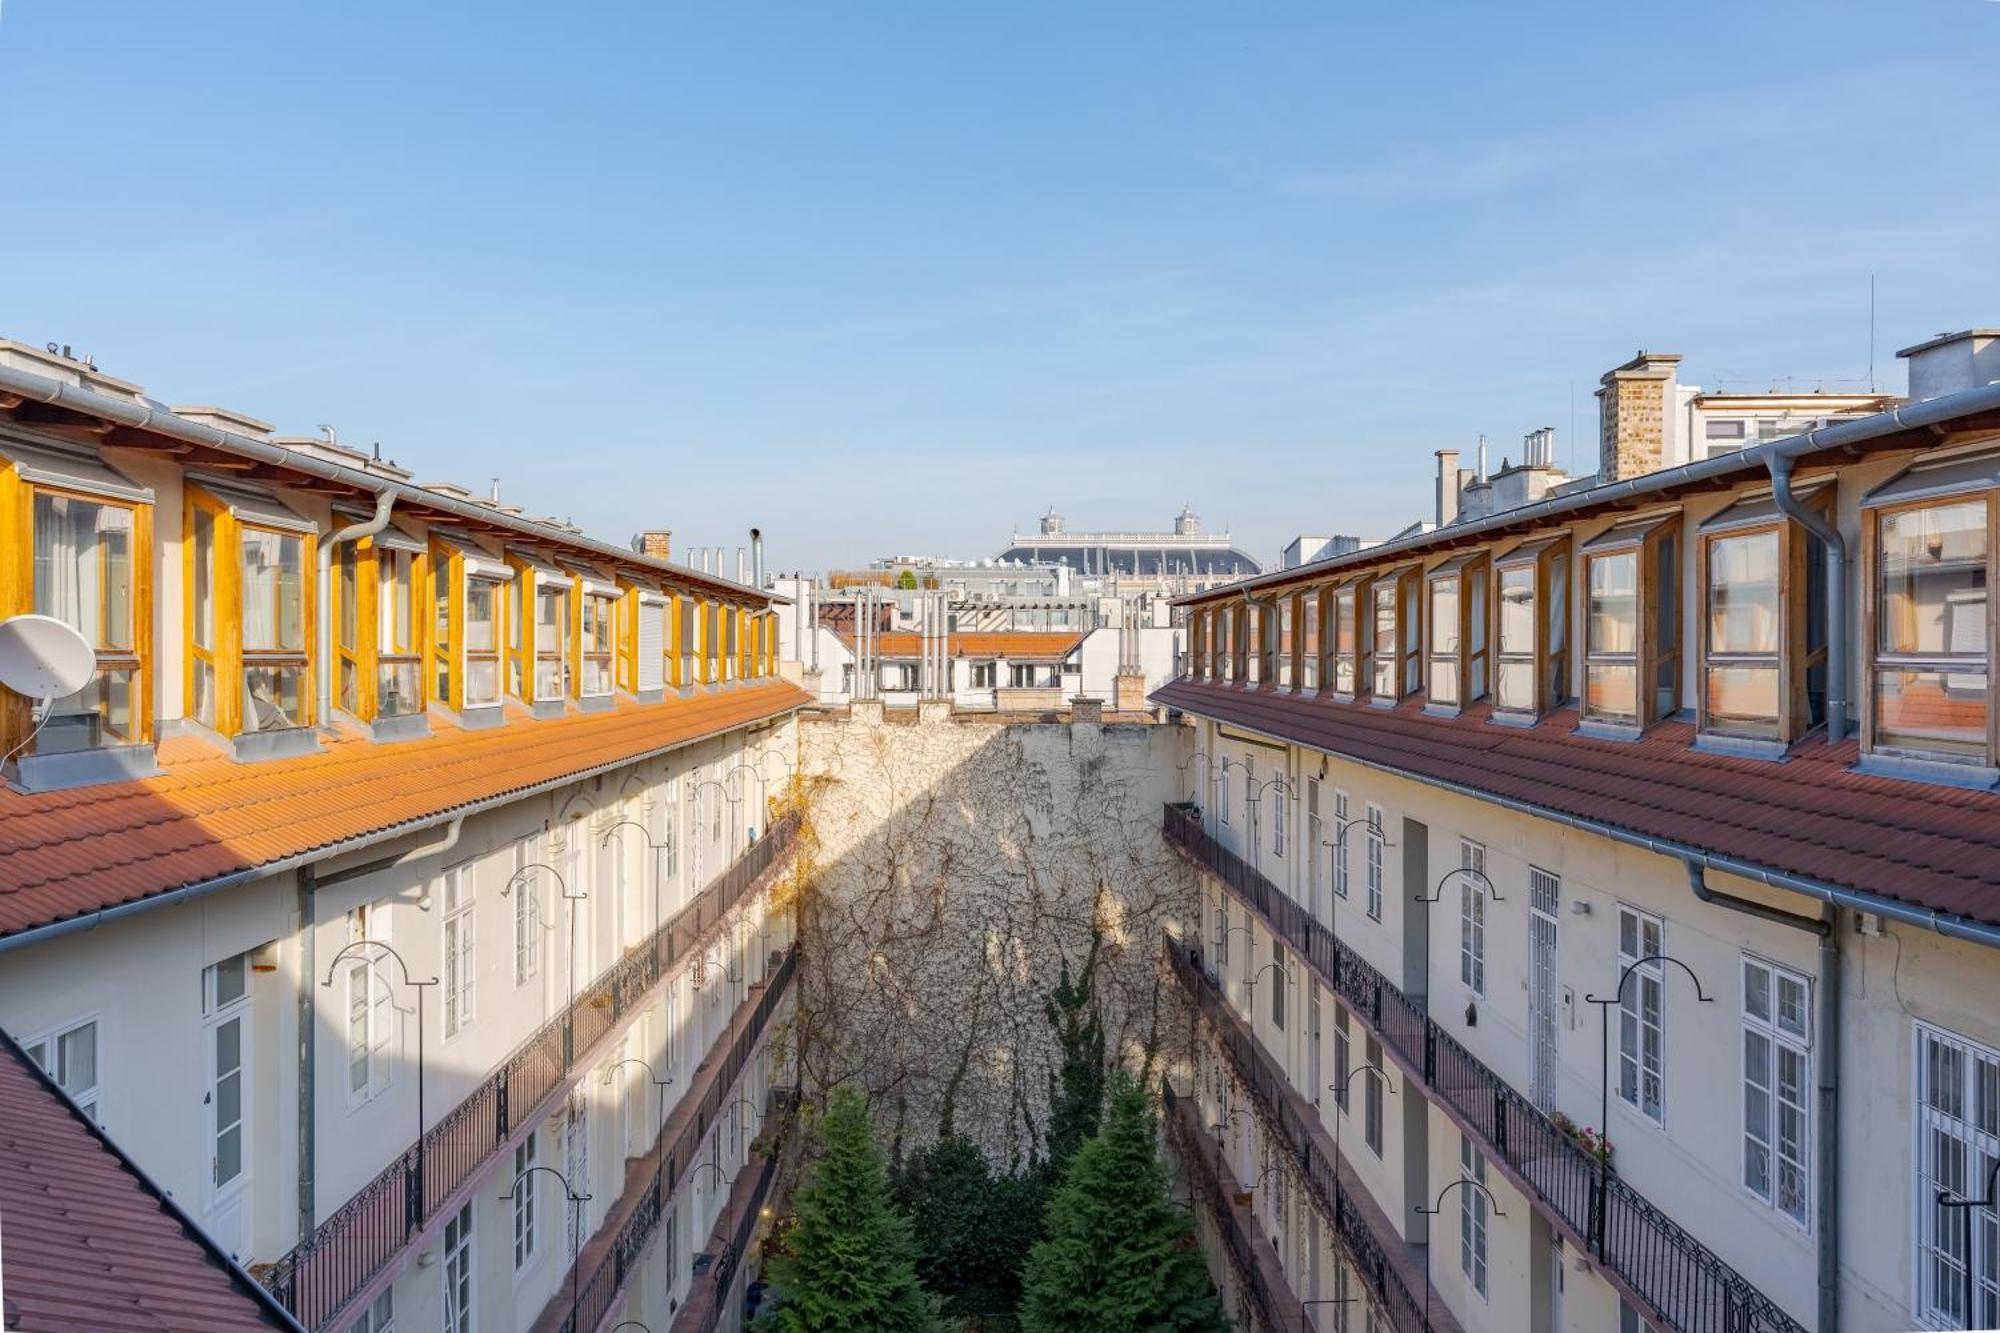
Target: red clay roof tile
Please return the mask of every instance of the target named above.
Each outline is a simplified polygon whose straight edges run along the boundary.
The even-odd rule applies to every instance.
[[[1525,730],[1493,725],[1483,704],[1453,719],[1428,715],[1412,700],[1393,709],[1231,686],[1177,680],[1152,694],[1157,703],[1424,779],[1447,782],[1778,872],[1789,873],[1988,923],[2000,924],[2000,793],[1940,786],[1854,772],[1858,743],[1800,743],[1780,761],[1732,757],[1691,749],[1695,728],[1685,721],[1660,724],[1635,743],[1576,735],[1574,711],[1560,712]]]
[[[609,711],[536,721],[517,716],[498,728],[470,731],[439,721],[428,739],[379,745],[350,732],[330,738],[320,754],[242,765],[191,736],[172,737],[159,746],[159,777],[31,795],[0,788],[0,937],[329,848],[350,839],[456,810],[466,805],[788,713],[810,701],[798,687],[774,681],[649,705],[621,701]]]

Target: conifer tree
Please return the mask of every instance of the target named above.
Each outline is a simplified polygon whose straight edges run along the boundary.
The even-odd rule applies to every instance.
[[[1066,958],[1063,962],[1058,986],[1045,998],[1045,1012],[1058,1044],[1057,1066],[1050,1074],[1050,1117],[1047,1135],[1049,1172],[1059,1180],[1069,1160],[1082,1143],[1098,1132],[1102,1113],[1106,1072],[1106,1040],[1094,990],[1102,936],[1101,929],[1093,927],[1089,949],[1079,974],[1073,979]]]
[[[1077,1150],[1044,1217],[1045,1239],[1034,1247],[1026,1271],[1019,1323],[1023,1333],[1224,1333],[1228,1327],[1192,1236],[1191,1219],[1170,1202],[1165,1172],[1156,1154],[1154,1124],[1143,1090],[1123,1073],[1114,1080],[1109,1109],[1100,1132]]]
[[[941,1298],[947,1317],[1011,1316],[1019,1302],[1021,1277],[1030,1250],[1040,1234],[1040,1220],[1050,1189],[1040,1171],[1006,1174],[996,1173],[976,1145],[961,1136],[942,1138],[914,1154],[892,1180],[892,1199],[913,1225],[918,1246],[917,1271],[926,1288]]]
[[[821,1154],[794,1200],[795,1221],[784,1252],[774,1257],[767,1271],[773,1299],[756,1321],[761,1333],[937,1333],[937,1302],[920,1287],[914,1264],[916,1249],[907,1221],[891,1206],[880,1150],[875,1144],[864,1098],[853,1088],[834,1091],[820,1126]]]

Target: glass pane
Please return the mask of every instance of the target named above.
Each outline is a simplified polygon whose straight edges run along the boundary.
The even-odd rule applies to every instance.
[[[1636,652],[1638,553],[1633,551],[1614,555],[1594,557],[1588,563],[1588,632],[1587,647],[1590,654]]]
[[[132,513],[128,509],[37,491],[33,503],[33,608],[35,613],[56,618],[78,630],[98,649],[129,649],[132,641],[131,541]]]
[[[412,599],[413,555],[407,551],[385,550],[380,553],[381,584],[378,598],[379,624],[378,648],[384,652],[408,652],[414,644],[413,607]]]
[[[1884,653],[1963,654],[1984,658],[1986,649],[1987,599],[1986,576],[1987,556],[1986,501],[1978,500],[1891,513],[1880,518],[1880,579],[1878,607],[1878,645]]]
[[[304,672],[301,664],[286,663],[252,665],[244,669],[243,727],[246,732],[304,726],[301,704],[301,690]]]
[[[97,1036],[95,1022],[90,1022],[62,1034],[57,1039],[57,1080],[66,1092],[79,1093],[95,1088],[98,1082],[97,1063]]]
[[[472,580],[466,588],[464,633],[466,650],[473,652],[492,652],[495,648],[495,584],[485,580]]]
[[[1777,665],[1710,665],[1705,671],[1707,722],[1710,730],[1725,734],[1773,737],[1777,734],[1780,681]]]
[[[538,658],[535,670],[536,698],[543,700],[559,698],[563,693],[564,668],[560,659]]]
[[[1438,655],[1457,652],[1459,645],[1459,582],[1455,577],[1432,580],[1430,591],[1430,604],[1432,652]]]
[[[424,706],[421,676],[421,664],[416,661],[384,662],[378,665],[377,696],[377,715],[384,717],[397,716],[421,711]]]
[[[1532,565],[1502,569],[1498,575],[1498,648],[1501,653],[1527,655],[1534,652],[1535,619],[1534,615],[1535,575]]]
[[[1531,711],[1535,708],[1534,689],[1534,667],[1531,659],[1502,659],[1497,663],[1495,677],[1495,705],[1502,709],[1514,711]]]
[[[215,965],[214,973],[215,983],[215,1003],[219,1006],[231,1003],[240,998],[246,993],[246,972],[244,956],[239,954]]]
[[[194,513],[194,641],[199,646],[210,649],[214,643],[214,516],[206,510],[196,509]],[[203,722],[212,721],[212,717],[202,717]]]
[[[1593,717],[1630,721],[1636,720],[1637,669],[1630,663],[1592,663],[1586,664],[1586,712]]]
[[[242,645],[246,651],[295,651],[303,648],[301,541],[298,537],[256,529],[245,529],[242,534]]]
[[[1877,742],[1884,745],[1979,758],[1985,756],[1988,719],[1988,676],[1984,670],[1888,669],[1875,672]]]
[[[468,706],[493,703],[498,701],[498,677],[497,660],[490,658],[474,658],[467,662],[466,673],[465,702]]]
[[[212,727],[216,724],[216,698],[214,669],[211,663],[197,659],[193,666],[196,720],[205,725]]]
[[[72,752],[105,745],[138,743],[135,707],[138,672],[135,667],[100,664],[93,679],[75,694],[53,702],[48,718],[35,738],[35,752],[42,754]]]
[[[1780,539],[1776,530],[1710,540],[1709,547],[1709,651],[1716,653],[1774,655],[1779,651],[1779,587]]]
[[[218,1184],[233,1181],[242,1169],[242,1132],[240,1124],[234,1124],[217,1136],[216,1149],[216,1176]]]
[[[1435,660],[1431,663],[1428,687],[1428,697],[1431,702],[1442,704],[1454,704],[1459,702],[1458,682],[1459,678],[1458,664],[1455,658]]]

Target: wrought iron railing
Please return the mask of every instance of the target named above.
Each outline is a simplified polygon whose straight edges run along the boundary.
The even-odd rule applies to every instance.
[[[579,989],[573,1001],[526,1040],[486,1080],[261,1276],[264,1284],[306,1327],[323,1328],[406,1247],[452,1196],[498,1154],[518,1125],[534,1117],[584,1055],[690,950],[696,948],[794,843],[798,825],[794,816],[780,820],[676,914],[600,976]]]
[[[578,1282],[575,1303],[557,1333],[595,1330],[607,1318],[652,1239],[655,1230],[719,1112],[734,1100],[737,1081],[754,1057],[771,1018],[795,977],[797,949],[786,952],[780,964],[771,972],[749,1020],[735,1038],[693,1117],[684,1120],[672,1143],[657,1157],[653,1178],[647,1182],[639,1206],[627,1217],[598,1266]],[[774,1157],[763,1165],[767,1171],[774,1163]]]
[[[1408,996],[1255,868],[1210,836],[1194,806],[1171,803],[1165,807],[1163,832],[1168,842],[1252,907],[1276,935],[1286,941],[1377,1035],[1422,1085],[1426,1095],[1446,1105],[1481,1138],[1487,1155],[1504,1162],[1529,1186],[1536,1203],[1584,1240],[1598,1261],[1651,1310],[1649,1317],[1679,1333],[1804,1333],[1804,1326],[1575,1140],[1429,1017],[1422,1001]]]
[[[778,1175],[795,1118],[797,1095],[792,1099],[792,1111],[783,1116],[767,1140],[757,1174],[730,1236],[703,1279],[709,1288],[707,1302],[700,1302],[692,1291],[689,1297],[689,1318],[684,1331],[680,1324],[674,1325],[674,1333],[717,1333],[732,1301],[732,1289],[737,1273],[746,1255]]]
[[[1161,1085],[1165,1132],[1185,1170],[1192,1190],[1207,1204],[1242,1293],[1257,1307],[1263,1329],[1278,1331],[1301,1327],[1299,1319],[1285,1317],[1285,1296],[1274,1289],[1257,1257],[1257,1249],[1225,1195],[1215,1156],[1220,1150],[1212,1143],[1204,1144],[1196,1129],[1190,1129],[1179,1098],[1164,1079]]]
[[[1341,1177],[1333,1153],[1319,1143],[1325,1131],[1315,1134],[1292,1104],[1290,1084],[1280,1066],[1256,1041],[1228,1007],[1216,985],[1199,971],[1184,949],[1169,937],[1166,952],[1170,967],[1230,1059],[1235,1074],[1262,1111],[1265,1124],[1283,1144],[1320,1213],[1331,1222],[1353,1265],[1394,1328],[1416,1333],[1427,1328],[1422,1289],[1414,1291],[1389,1256],[1392,1247],[1404,1244],[1398,1236],[1377,1233],[1375,1217],[1359,1206]]]

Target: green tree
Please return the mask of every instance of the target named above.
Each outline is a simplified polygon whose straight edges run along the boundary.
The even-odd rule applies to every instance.
[[[918,580],[914,571],[906,568],[897,576],[896,587],[902,590],[914,590],[918,588]]]
[[[1165,1172],[1156,1154],[1153,1118],[1144,1093],[1127,1074],[1114,1080],[1109,1111],[1100,1133],[1079,1147],[1044,1217],[1046,1238],[1035,1246],[1026,1269],[1020,1315],[1021,1333],[1225,1333],[1228,1327],[1192,1237],[1192,1220],[1169,1200]]]
[[[892,1198],[913,1224],[918,1246],[917,1273],[926,1288],[941,1297],[948,1316],[1012,1315],[1019,1301],[1023,1268],[1038,1236],[1049,1187],[1038,1173],[996,1174],[982,1152],[965,1137],[943,1138],[913,1155],[892,1182]]]
[[[1050,1118],[1047,1132],[1048,1168],[1052,1179],[1059,1179],[1069,1160],[1082,1143],[1098,1132],[1103,1107],[1106,1073],[1106,1041],[1094,989],[1102,939],[1101,929],[1093,927],[1089,948],[1079,974],[1073,979],[1066,959],[1062,965],[1058,986],[1045,998],[1045,1011],[1060,1050],[1055,1068],[1050,1074]]]
[[[767,1270],[774,1302],[760,1313],[756,1327],[763,1333],[935,1333],[940,1328],[936,1301],[920,1286],[914,1265],[916,1247],[907,1221],[890,1205],[881,1152],[875,1143],[864,1099],[856,1089],[834,1091],[819,1128],[820,1156],[794,1201],[794,1222],[785,1251],[774,1258]]]

